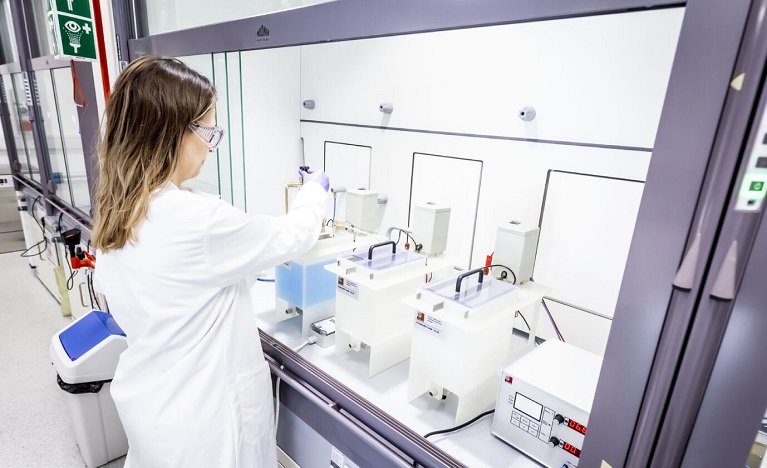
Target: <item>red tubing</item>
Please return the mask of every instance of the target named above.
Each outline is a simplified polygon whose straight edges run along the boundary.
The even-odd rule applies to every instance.
[[[93,0],[94,19],[97,29],[96,35],[99,58],[99,64],[101,72],[103,90],[105,99],[108,100],[111,90],[106,54],[106,50],[102,20],[100,0]]]

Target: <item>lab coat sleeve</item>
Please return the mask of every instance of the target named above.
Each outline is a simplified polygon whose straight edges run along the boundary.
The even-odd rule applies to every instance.
[[[317,240],[321,229],[321,222],[325,213],[326,194],[323,188],[316,182],[309,182],[300,189],[289,214],[278,217],[249,215],[225,203],[220,204],[210,213],[205,232],[205,260],[212,272],[214,279],[222,286],[231,285],[259,272],[290,260],[308,251]]]

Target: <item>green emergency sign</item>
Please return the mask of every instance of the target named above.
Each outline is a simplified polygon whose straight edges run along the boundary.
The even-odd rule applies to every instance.
[[[54,50],[54,54],[57,59],[97,60],[95,33],[93,21],[91,0],[47,0],[48,13],[47,17],[50,37],[51,37]]]

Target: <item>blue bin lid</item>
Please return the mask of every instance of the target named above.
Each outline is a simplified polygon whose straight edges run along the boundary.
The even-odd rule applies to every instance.
[[[92,311],[63,331],[59,334],[59,338],[65,351],[72,361],[76,360],[91,349],[112,335],[118,335],[125,336],[125,334],[110,314],[99,311]]]

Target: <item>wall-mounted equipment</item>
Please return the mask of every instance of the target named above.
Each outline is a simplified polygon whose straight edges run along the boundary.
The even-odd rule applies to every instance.
[[[535,119],[536,115],[536,110],[532,107],[525,107],[521,109],[520,110],[518,114],[520,119],[526,122],[529,122]]]

